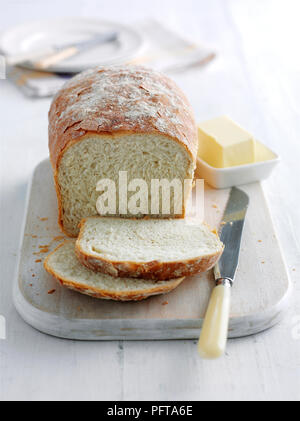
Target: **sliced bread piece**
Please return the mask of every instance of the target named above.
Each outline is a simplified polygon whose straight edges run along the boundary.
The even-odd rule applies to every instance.
[[[92,217],[82,220],[80,233],[76,243],[76,254],[83,265],[95,271],[109,274],[116,277],[124,277],[165,280],[191,275],[211,269],[216,263],[223,251],[223,245],[216,234],[212,232],[208,226],[203,224],[192,225],[185,220],[176,220],[172,219],[164,220],[136,220],[113,218]]]
[[[115,278],[105,274],[93,272],[82,265],[75,256],[75,241],[66,241],[55,249],[46,259],[44,263],[45,269],[59,281],[63,286],[81,293],[97,298],[119,301],[139,301],[154,295],[164,294],[171,291],[181,284],[184,278],[180,278],[169,281],[150,282],[142,279]]]

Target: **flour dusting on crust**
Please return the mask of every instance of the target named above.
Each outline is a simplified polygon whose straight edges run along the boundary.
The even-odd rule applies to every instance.
[[[67,82],[54,98],[49,115],[49,127],[50,149],[52,161],[56,167],[60,153],[67,145],[70,140],[84,136],[87,132],[108,133],[115,133],[125,131],[143,133],[160,133],[173,138],[182,143],[195,159],[197,152],[197,132],[193,113],[185,96],[172,80],[160,73],[142,67],[132,66],[114,66],[112,67],[101,67],[83,72]]]

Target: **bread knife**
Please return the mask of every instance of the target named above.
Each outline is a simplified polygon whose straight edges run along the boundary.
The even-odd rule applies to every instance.
[[[198,345],[198,350],[201,357],[205,359],[215,359],[221,357],[225,351],[227,342],[231,297],[231,289],[234,283],[235,276],[238,265],[242,236],[246,214],[249,204],[249,199],[248,195],[239,189],[235,187],[231,190],[227,205],[224,214],[219,234],[221,240],[225,246],[224,252],[213,270],[216,284],[211,297],[205,317]]]
[[[29,62],[35,67],[39,69],[44,69],[63,60],[87,50],[95,46],[105,43],[115,41],[118,37],[120,33],[114,31],[98,34],[88,40],[70,43],[60,46],[53,46],[42,49],[37,49],[33,51],[19,54],[14,56],[7,56],[7,64],[11,66],[24,64]]]

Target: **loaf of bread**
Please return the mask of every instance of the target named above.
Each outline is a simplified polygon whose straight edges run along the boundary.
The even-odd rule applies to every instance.
[[[212,268],[222,254],[224,246],[215,233],[211,231],[207,225],[186,223],[186,220],[162,219],[140,220],[113,218],[91,217],[82,221],[80,233],[76,243],[76,254],[82,264],[95,271],[105,273],[115,277],[122,277],[139,278],[155,280],[166,280],[186,276],[190,276],[200,272],[204,272]]]
[[[127,172],[128,183],[134,179],[143,179],[149,187],[149,205],[148,212],[133,215],[129,212],[120,214],[117,190],[116,212],[110,216],[141,217],[147,215],[158,217],[184,217],[188,194],[184,196],[181,214],[175,212],[173,189],[171,193],[170,214],[163,213],[161,206],[158,213],[151,215],[151,191],[150,184],[152,179],[167,180],[179,179],[183,183],[185,179],[190,180],[189,190],[191,189],[195,166],[198,146],[196,126],[193,113],[187,99],[173,81],[158,72],[135,66],[116,66],[108,68],[98,68],[84,72],[67,82],[54,98],[49,114],[49,147],[58,199],[59,215],[59,223],[65,233],[74,237],[78,235],[78,225],[82,218],[97,215],[96,202],[101,193],[95,189],[99,180],[108,179],[113,180],[118,187],[119,171]]]
[[[184,278],[179,278],[168,281],[158,281],[158,282],[140,279],[121,278],[117,278],[101,273],[95,273],[80,264],[75,255],[75,242],[71,240],[62,244],[51,253],[45,260],[44,265],[46,271],[56,278],[63,286],[83,294],[102,299],[118,301],[140,301],[154,295],[164,294],[171,291],[181,284]]]

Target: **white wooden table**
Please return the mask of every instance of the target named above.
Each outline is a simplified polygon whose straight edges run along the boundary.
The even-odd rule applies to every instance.
[[[128,22],[149,16],[161,18],[175,29],[215,46],[219,52],[219,58],[208,68],[176,77],[177,81],[187,93],[200,120],[226,113],[242,124],[281,155],[284,163],[264,185],[295,289],[290,311],[284,322],[272,330],[254,337],[230,341],[226,356],[218,361],[210,362],[199,360],[194,341],[156,342],[118,342],[96,343],[65,341],[46,336],[27,326],[13,308],[11,286],[14,275],[27,183],[34,166],[47,155],[47,123],[48,99],[33,101],[25,98],[7,81],[0,80],[0,263],[0,314],[7,319],[7,340],[0,340],[0,400],[146,400],[279,400],[300,399],[300,289],[298,281],[300,270],[300,246],[298,236],[300,232],[299,196],[300,122],[300,63],[298,42],[300,35],[298,20],[300,9],[298,1],[254,0],[184,0],[143,0],[118,0],[104,1],[88,0],[53,1],[49,2],[12,0],[1,8],[0,25],[2,29],[26,20],[70,15],[96,16]]]

